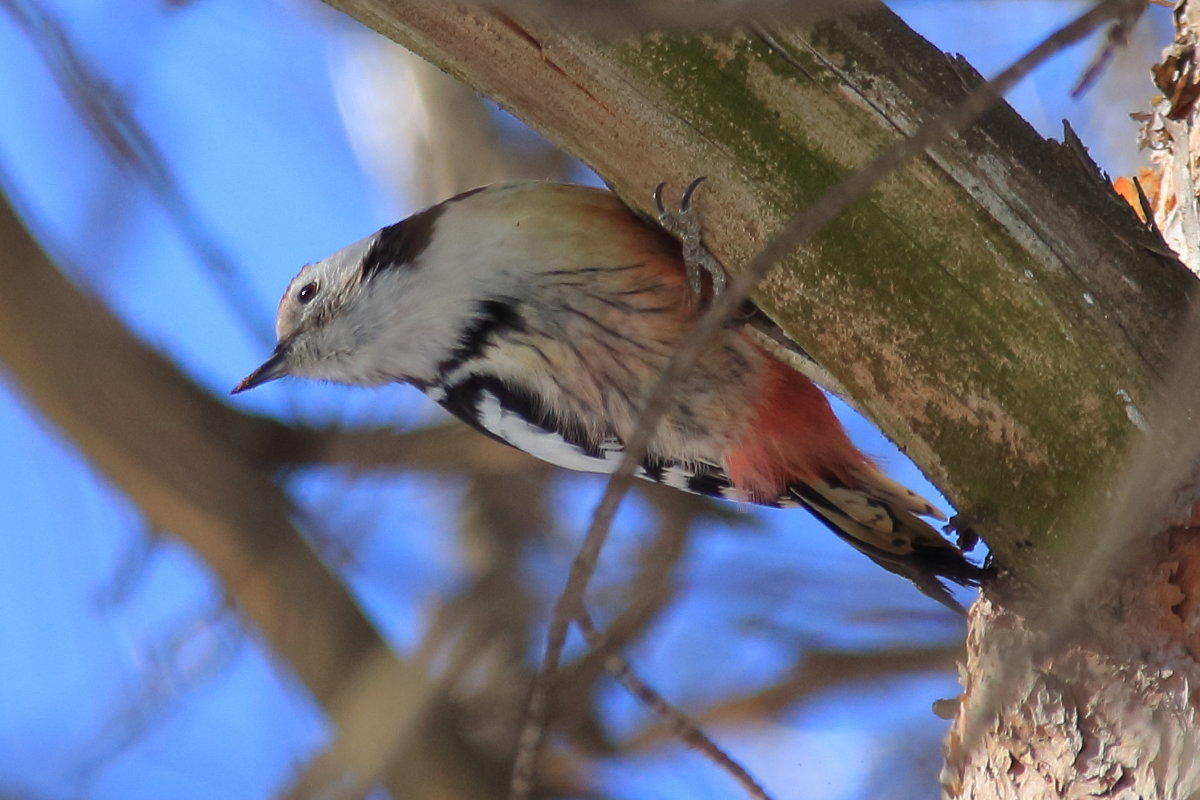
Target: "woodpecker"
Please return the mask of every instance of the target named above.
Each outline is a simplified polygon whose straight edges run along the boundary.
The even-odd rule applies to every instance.
[[[704,308],[697,295],[719,290],[723,274],[712,270],[703,284],[693,259],[696,242],[683,244],[602,189],[543,182],[513,182],[470,190],[398,222],[300,270],[281,299],[276,326],[278,343],[272,355],[233,390],[234,394],[288,375],[365,386],[402,382],[414,385],[457,417],[480,432],[560,467],[597,473],[615,472],[639,416],[642,401]],[[775,507],[804,507],[855,548],[952,608],[959,608],[942,581],[975,586],[983,572],[920,517],[946,519],[931,503],[886,476],[850,441],[819,387],[753,342],[743,327],[731,324],[710,342],[700,364],[677,386],[672,404],[653,436],[637,473],[645,479],[706,496]],[[686,220],[692,184],[678,214],[661,213],[664,220]]]

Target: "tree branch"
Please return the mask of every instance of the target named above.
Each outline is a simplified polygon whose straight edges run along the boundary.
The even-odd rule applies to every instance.
[[[1035,568],[1065,529],[1070,506],[1102,485],[1156,379],[1195,281],[1184,269],[1154,253],[1160,247],[1094,171],[1080,166],[1077,151],[1044,140],[1007,107],[992,110],[973,129],[910,163],[823,231],[770,279],[754,297],[926,471],[1009,567]],[[648,211],[653,186],[661,180],[679,186],[700,173],[710,178],[698,201],[706,217],[706,243],[735,273],[787,217],[871,159],[872,155],[956,103],[980,81],[970,67],[931,48],[885,9],[806,27],[695,37],[666,34],[608,43],[514,10],[504,15],[427,0],[330,0],[335,5],[464,79],[597,169],[627,200]]]
[[[501,476],[519,472],[549,472],[549,466],[521,452],[481,436],[464,425],[455,423],[403,432],[388,427],[344,429],[284,425],[269,419],[248,416],[254,427],[246,432],[256,462],[268,467],[306,466],[311,465],[340,466],[359,471],[380,470],[414,470],[440,474],[456,474],[469,473],[481,476]]]

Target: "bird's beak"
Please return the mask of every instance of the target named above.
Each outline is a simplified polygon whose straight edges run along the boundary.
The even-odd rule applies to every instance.
[[[283,377],[289,374],[288,363],[289,342],[281,342],[267,360],[238,384],[230,393],[237,394],[263,384]]]

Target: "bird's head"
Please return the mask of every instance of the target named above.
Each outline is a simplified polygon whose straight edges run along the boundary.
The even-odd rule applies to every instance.
[[[279,305],[276,324],[277,344],[271,356],[232,390],[235,394],[289,375],[359,385],[377,385],[394,381],[422,381],[453,343],[453,333],[438,334],[448,322],[431,318],[427,292],[421,285],[440,271],[436,264],[425,270],[427,260],[443,261],[430,252],[434,226],[443,208],[436,206],[359,241],[318,262],[306,265],[291,281]]]
[[[371,241],[370,237],[344,249],[324,260],[304,266],[290,283],[279,304],[276,322],[277,345],[269,358],[233,390],[237,393],[286,376],[310,377],[337,380],[341,378],[345,359],[352,351],[355,337],[352,310],[357,295],[365,291],[357,268]]]
[[[553,330],[553,304],[537,286],[545,278],[556,293],[577,285],[562,277],[573,268],[594,279],[597,265],[630,264],[648,247],[658,249],[661,236],[634,219],[613,195],[599,190],[537,182],[514,182],[467,191],[384,229],[316,263],[305,266],[291,282],[281,302],[276,323],[278,343],[270,358],[235,388],[235,394],[288,375],[359,385],[375,385],[402,380],[425,387],[436,385],[475,348],[487,345],[498,327],[513,326],[516,304],[542,321],[544,330]]]

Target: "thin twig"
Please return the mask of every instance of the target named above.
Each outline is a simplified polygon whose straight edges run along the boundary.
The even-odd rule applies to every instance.
[[[961,642],[950,645],[933,645],[925,647],[862,651],[840,650],[814,650],[806,652],[793,669],[782,675],[771,685],[755,688],[742,695],[729,697],[709,707],[692,721],[698,725],[735,725],[771,717],[832,689],[857,683],[864,684],[918,672],[951,671],[963,652]],[[648,727],[621,742],[623,752],[640,751],[644,752],[657,745],[671,733]]]
[[[654,507],[659,520],[654,538],[647,547],[640,548],[631,577],[627,574],[621,582],[629,591],[623,599],[624,607],[612,616],[605,632],[609,648],[618,650],[640,638],[678,595],[679,584],[672,577],[691,540],[696,523],[701,520],[732,525],[744,522],[744,516],[718,502],[653,484],[638,487],[644,500]],[[570,691],[574,698],[593,697],[593,684],[603,671],[602,654],[596,653],[582,658],[563,670],[556,684],[560,691]],[[564,702],[555,706],[572,708]]]
[[[945,137],[967,127],[1040,64],[1121,13],[1131,0],[1105,0],[1046,38],[996,77],[969,93],[959,104],[919,128],[909,137],[893,145],[859,171],[832,187],[817,203],[795,215],[714,300],[668,364],[648,396],[633,435],[625,443],[624,459],[608,483],[584,540],[572,564],[567,583],[554,608],[541,668],[535,679],[519,739],[510,791],[510,800],[526,800],[532,791],[537,759],[545,734],[549,684],[559,665],[570,622],[581,613],[584,594],[620,502],[628,490],[650,440],[671,403],[673,391],[696,364],[712,337],[732,319],[748,296],[771,269],[899,167]]]
[[[575,621],[592,650],[603,654],[605,668],[614,679],[667,724],[673,735],[686,744],[702,753],[724,770],[755,800],[772,800],[766,791],[741,764],[726,753],[687,715],[673,706],[654,689],[637,676],[626,659],[610,647],[605,637],[595,626],[587,611],[582,610]]]
[[[1144,1],[1136,3],[1126,3],[1126,7],[1118,22],[1110,27],[1100,51],[1084,71],[1069,94],[1073,99],[1077,99],[1087,92],[1104,71],[1117,51],[1127,45],[1130,32],[1146,8]]]

